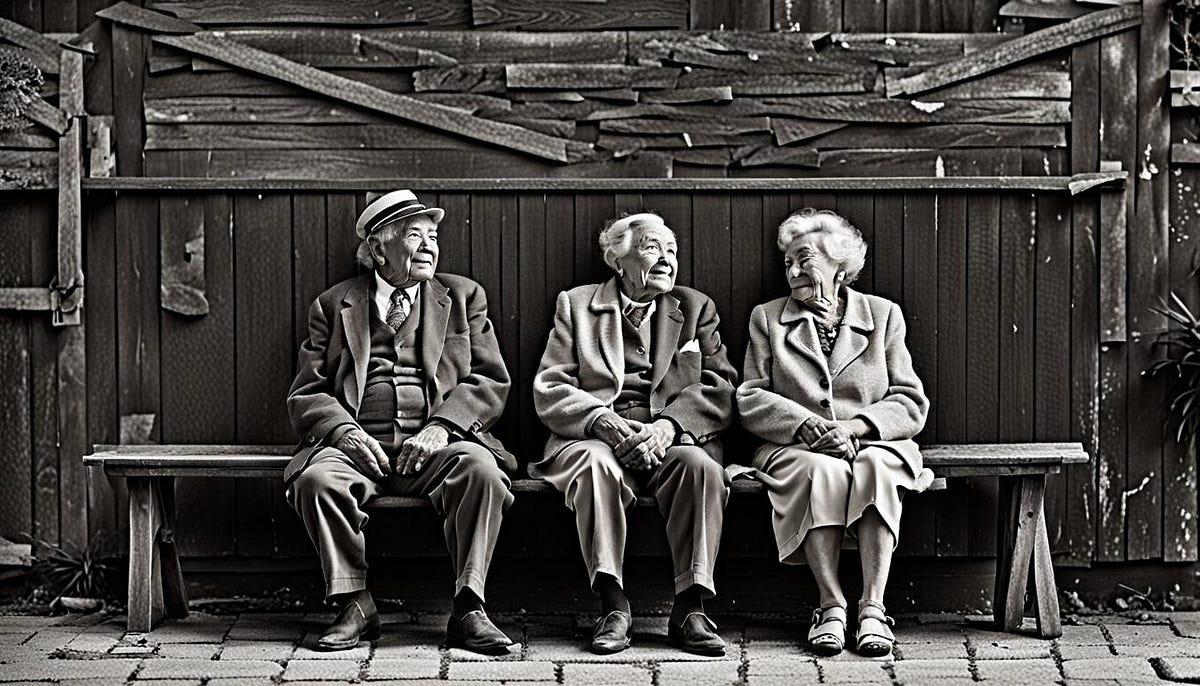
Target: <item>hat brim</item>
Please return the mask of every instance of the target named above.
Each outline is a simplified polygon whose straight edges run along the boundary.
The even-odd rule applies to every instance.
[[[371,222],[371,227],[369,231],[365,226],[359,238],[365,238],[377,232],[384,227],[395,222],[421,215],[429,216],[435,224],[439,224],[445,216],[445,209],[434,207],[421,208],[407,207],[398,209],[393,213]]]

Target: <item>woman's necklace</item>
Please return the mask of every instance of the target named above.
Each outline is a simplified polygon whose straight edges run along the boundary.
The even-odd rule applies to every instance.
[[[831,325],[817,319],[814,320],[819,342],[823,353],[828,357],[831,353],[840,329],[840,324],[844,314],[844,308],[840,298],[837,302],[837,308]]]

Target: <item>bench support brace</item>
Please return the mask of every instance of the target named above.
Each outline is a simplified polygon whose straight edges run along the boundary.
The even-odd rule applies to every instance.
[[[1054,577],[1044,510],[1045,474],[1000,477],[1000,499],[998,517],[998,551],[993,604],[995,618],[1000,630],[1012,632],[1021,627],[1031,573],[1033,578],[1032,600],[1036,610],[1038,633],[1046,639],[1062,636],[1056,585]]]
[[[149,632],[163,616],[174,619],[188,617],[187,597],[174,536],[175,524],[174,477],[158,477],[132,476],[127,479],[129,496],[130,528],[129,535],[130,545],[128,585],[128,631],[133,632]]]

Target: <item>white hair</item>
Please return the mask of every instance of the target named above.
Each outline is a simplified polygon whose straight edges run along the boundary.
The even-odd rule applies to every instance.
[[[605,263],[611,268],[616,270],[618,266],[618,261],[627,255],[633,248],[633,239],[636,231],[641,230],[649,226],[660,226],[669,232],[674,237],[674,232],[666,225],[665,221],[660,215],[650,212],[643,212],[615,218],[606,222],[599,235],[599,243]]]
[[[377,238],[381,245],[385,245],[391,241],[402,231],[407,229],[415,219],[422,215],[414,215],[385,225],[370,234],[365,238],[360,240],[355,256],[358,263],[367,269],[374,269],[375,263],[370,246],[370,242],[373,237]]]
[[[829,210],[817,210],[813,208],[804,208],[794,212],[785,219],[778,228],[777,246],[784,253],[794,241],[810,234],[818,234],[821,239],[818,244],[828,257],[839,264],[839,268],[845,272],[845,283],[850,284],[855,280],[865,264],[867,246],[860,231],[845,218]]]

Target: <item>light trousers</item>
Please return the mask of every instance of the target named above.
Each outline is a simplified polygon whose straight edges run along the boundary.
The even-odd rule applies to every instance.
[[[699,446],[675,446],[668,449],[662,463],[654,473],[645,476],[624,468],[608,445],[598,440],[581,440],[567,446],[551,458],[529,466],[531,476],[545,480],[565,495],[566,506],[574,511],[582,554],[593,587],[597,573],[611,574],[623,588],[623,567],[627,530],[626,510],[635,502],[637,494],[644,491],[652,493],[666,522],[666,533],[674,566],[676,594],[697,585],[707,597],[714,595],[713,571],[723,525],[724,510],[729,492],[726,476],[721,465]]]
[[[316,454],[307,468],[296,477],[287,491],[289,501],[301,517],[320,558],[328,596],[366,589],[367,569],[364,532],[369,518],[364,506],[373,497],[381,495],[427,496],[444,520],[444,535],[456,576],[455,595],[466,587],[483,601],[485,584],[504,512],[512,502],[511,481],[499,465],[493,453],[477,443],[456,440],[433,454],[420,472],[410,475],[393,475],[376,482],[359,471],[343,452],[329,447]]]

